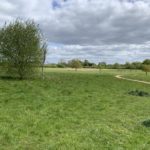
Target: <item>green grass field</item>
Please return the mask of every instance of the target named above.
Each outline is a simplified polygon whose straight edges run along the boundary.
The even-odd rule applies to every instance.
[[[144,91],[150,93],[150,85],[122,80],[117,79],[113,76],[120,74],[132,78],[141,79],[146,81],[150,81],[150,75],[146,77],[144,73],[139,71],[103,70],[100,72],[97,70],[87,70],[81,69],[77,71],[69,69],[46,69],[46,78],[44,81],[39,79],[29,80],[24,80],[0,79],[0,150],[150,150],[150,123],[146,126],[142,125],[143,121],[150,120],[150,97],[141,97],[129,95],[128,92],[135,89]]]

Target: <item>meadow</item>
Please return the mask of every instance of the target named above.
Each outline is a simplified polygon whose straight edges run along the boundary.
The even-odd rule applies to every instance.
[[[150,93],[150,85],[122,80],[115,78],[115,75],[119,74],[123,76],[146,81],[150,81],[150,75],[146,76],[143,72],[139,71],[117,70],[104,70],[100,71],[96,69],[80,69],[77,71],[70,69],[45,69],[45,80],[39,79],[25,80],[21,81],[16,79],[0,78],[0,150],[76,150],[150,150],[150,97],[144,97],[129,95],[129,91],[136,90],[141,90]],[[147,125],[143,123],[147,121]]]

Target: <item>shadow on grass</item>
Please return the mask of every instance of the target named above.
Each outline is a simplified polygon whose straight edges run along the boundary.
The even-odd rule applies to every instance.
[[[130,95],[135,96],[146,97],[150,97],[150,94],[147,92],[139,90],[134,90],[127,93]]]
[[[22,79],[19,77],[15,76],[1,75],[0,76],[0,80],[8,80],[13,81],[11,80],[17,81],[30,80],[41,80],[41,77],[37,76],[38,77],[27,77]]]
[[[1,74],[0,79],[3,80],[21,80],[17,77],[7,76],[2,76]]]
[[[146,120],[142,122],[142,125],[146,127],[150,127],[150,119],[148,120]]]

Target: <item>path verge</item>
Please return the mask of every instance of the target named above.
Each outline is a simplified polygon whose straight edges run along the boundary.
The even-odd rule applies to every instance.
[[[150,82],[138,80],[126,78],[121,76],[122,75],[116,75],[115,77],[119,79],[126,80],[130,81],[135,82],[141,83],[148,84],[150,85]]]

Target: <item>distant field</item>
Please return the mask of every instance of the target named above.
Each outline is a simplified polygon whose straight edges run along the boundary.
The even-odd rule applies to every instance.
[[[83,68],[77,69],[77,72],[75,69],[69,68],[45,68],[45,72],[58,72],[71,73],[98,73],[99,71],[99,69],[90,69],[86,68],[88,69]]]
[[[136,79],[144,81],[149,81],[150,83],[150,72],[146,77],[145,73],[141,72],[143,73],[139,72],[141,73],[135,73],[126,75],[124,76],[128,77],[132,79]]]
[[[150,73],[148,73],[147,77],[146,75],[143,71],[139,70],[135,70],[119,69],[101,69],[103,70],[95,69],[86,69],[84,68],[78,69],[76,72],[75,69],[67,68],[63,69],[65,68],[46,68],[45,71],[48,72],[56,72],[71,73],[84,73],[88,74],[86,73],[90,74],[88,73],[92,74],[90,73],[94,74],[92,73],[96,74],[94,73],[98,74],[96,73],[103,75],[107,74],[114,75],[114,76],[117,75],[123,75],[125,77],[133,79],[141,80],[146,81],[150,81]]]
[[[44,81],[39,79],[29,80],[24,80],[0,79],[0,145],[0,149],[5,150],[79,150],[125,150],[149,150],[150,146],[150,125],[145,126],[141,123],[150,119],[150,97],[141,97],[129,95],[128,92],[134,90],[141,90],[150,93],[150,86],[139,83],[116,79],[114,76],[118,74],[127,77],[150,81],[150,74],[146,77],[144,73],[140,71],[116,70],[104,70],[100,71],[95,69],[80,69],[77,71],[70,69],[45,69],[46,78]]]

